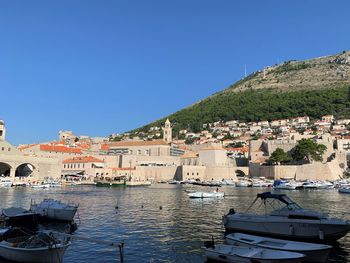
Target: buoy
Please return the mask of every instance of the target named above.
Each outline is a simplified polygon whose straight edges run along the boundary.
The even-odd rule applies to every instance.
[[[116,206],[115,205],[115,209],[118,209],[120,207]]]
[[[319,238],[320,240],[324,240],[324,232],[321,228],[319,231]]]
[[[293,225],[290,225],[289,228],[289,235],[294,235],[294,229]]]

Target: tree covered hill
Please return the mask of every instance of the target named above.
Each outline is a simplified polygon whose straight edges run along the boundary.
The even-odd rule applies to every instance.
[[[161,126],[168,117],[173,122],[175,135],[179,129],[189,129],[195,132],[200,131],[203,123],[210,123],[221,120],[226,121],[235,119],[243,121],[252,121],[269,120],[307,115],[312,118],[317,118],[326,114],[332,114],[339,118],[350,118],[350,51],[344,52],[340,54],[303,61],[290,61],[255,72],[232,85],[228,88],[175,113],[133,131],[146,131],[153,126]]]

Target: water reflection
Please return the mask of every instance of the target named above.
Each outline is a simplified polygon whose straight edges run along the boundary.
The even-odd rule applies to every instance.
[[[76,234],[118,242],[125,240],[125,262],[204,262],[205,258],[202,246],[204,240],[208,240],[213,236],[219,242],[223,242],[224,228],[222,224],[222,217],[232,206],[237,211],[245,211],[258,193],[265,189],[224,187],[219,190],[224,191],[228,195],[225,199],[205,200],[190,199],[185,191],[186,188],[180,185],[157,185],[157,186],[134,188],[99,188],[87,186],[45,189],[18,188],[0,189],[1,207],[20,206],[28,209],[31,199],[39,201],[45,198],[55,198],[67,202],[79,203],[79,216],[81,223]],[[343,195],[334,190],[324,190],[322,191],[293,191],[287,192],[290,197],[306,208],[322,211],[341,218],[350,218],[347,212],[350,202],[350,195]],[[66,251],[65,262],[119,262],[119,256],[117,249],[82,241],[74,241],[72,246]],[[350,239],[347,235],[339,241],[333,251],[329,262],[350,262]],[[209,188],[194,187],[203,191],[213,191]]]

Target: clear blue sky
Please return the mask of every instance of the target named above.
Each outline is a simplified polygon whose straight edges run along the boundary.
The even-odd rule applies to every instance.
[[[287,1],[179,0],[85,0],[35,1],[0,0],[0,93],[1,103],[0,118],[6,122],[8,133],[7,139],[14,144],[42,142],[57,139],[59,129],[73,130],[76,135],[106,136],[115,132],[124,132],[165,116],[225,88],[243,77],[245,63],[249,73],[263,67],[292,59],[303,59],[337,53],[350,48],[350,1]]]

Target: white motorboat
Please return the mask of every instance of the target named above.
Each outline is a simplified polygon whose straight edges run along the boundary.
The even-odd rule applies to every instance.
[[[238,180],[238,183],[237,181],[235,186],[238,187],[247,187],[252,186],[252,182],[247,180]]]
[[[250,235],[239,233],[234,233],[226,236],[225,238],[225,242],[230,245],[242,246],[254,248],[255,247],[285,251],[294,252],[300,253],[306,256],[303,260],[310,262],[326,262],[332,246],[321,244],[309,243],[292,241],[265,237]]]
[[[6,187],[11,187],[12,185],[12,181],[10,179],[6,178],[1,178],[0,183],[0,187],[4,187],[8,188]]]
[[[305,256],[302,254],[293,252],[279,251],[269,249],[255,248],[227,245],[223,244],[219,244],[211,247],[206,248],[206,257],[209,259],[222,262],[248,263],[254,262],[265,263],[282,263],[280,262],[289,263],[293,263],[300,262]]]
[[[78,207],[78,205],[72,204],[67,204],[63,203],[60,201],[52,199],[44,199],[41,203],[37,204],[35,203],[31,203],[31,205],[30,210],[41,215],[42,217],[57,220],[68,221],[72,221],[77,211]]]
[[[245,213],[235,213],[234,209],[230,209],[229,213],[222,218],[225,226],[226,232],[238,232],[289,239],[328,241],[336,240],[347,234],[350,230],[350,222],[335,218],[331,218],[326,214],[305,210],[300,206],[289,198],[284,194],[273,194],[269,192],[265,192],[257,195],[255,200]],[[259,198],[265,206],[265,214],[247,213]],[[273,211],[269,213],[268,206],[272,207]],[[281,205],[279,209],[275,209],[277,205]]]
[[[273,185],[274,189],[281,190],[295,190],[300,188],[301,184],[294,181],[287,181],[279,180],[275,180]]]
[[[188,193],[188,196],[191,198],[223,198],[225,194],[223,193],[225,192],[220,192],[214,191],[216,192],[198,192]]]
[[[339,188],[338,191],[340,193],[345,193],[350,194],[350,187],[341,187],[343,188]]]
[[[70,245],[70,241],[63,239],[60,240],[51,233],[39,232],[38,234],[30,236],[21,236],[17,237],[9,238],[0,242],[0,256],[8,260],[16,262],[31,263],[61,263],[63,260],[64,254],[66,250]]]
[[[322,182],[318,182],[317,185],[317,189],[332,189],[334,188],[334,184],[330,182],[326,181],[320,181]]]

